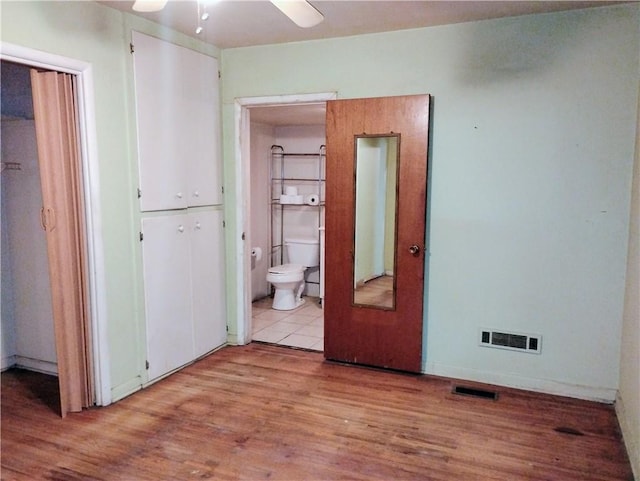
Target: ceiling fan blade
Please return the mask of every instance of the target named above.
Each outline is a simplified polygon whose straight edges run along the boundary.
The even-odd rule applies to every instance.
[[[322,22],[324,17],[315,7],[305,0],[271,0],[271,2],[297,25],[303,28],[310,28]]]
[[[168,0],[136,0],[131,8],[135,11],[142,12],[154,12],[162,10],[165,6]]]

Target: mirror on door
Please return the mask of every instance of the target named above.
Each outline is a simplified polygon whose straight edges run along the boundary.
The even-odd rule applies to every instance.
[[[353,305],[391,310],[395,309],[396,300],[395,275],[396,261],[395,257],[397,208],[397,184],[400,138],[399,133],[389,135],[355,135],[355,206]]]

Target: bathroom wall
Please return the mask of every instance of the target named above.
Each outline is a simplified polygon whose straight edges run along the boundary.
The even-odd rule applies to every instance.
[[[251,190],[249,194],[250,210],[250,243],[252,247],[259,247],[262,251],[262,257],[259,261],[254,257],[251,262],[251,300],[257,300],[270,294],[270,285],[266,282],[267,271],[270,266],[269,249],[270,218],[269,173],[270,151],[271,146],[275,144],[275,126],[254,122],[250,123],[250,164]]]
[[[2,369],[15,365],[52,374],[57,373],[55,341],[46,241],[45,234],[40,224],[40,212],[42,201],[34,120],[3,120],[1,125],[2,151],[2,161],[20,163],[20,170],[4,169],[2,175],[2,244],[1,248],[2,260]]]
[[[279,249],[274,249],[270,260],[271,245],[279,245],[281,223],[284,218],[283,232],[284,238],[297,237],[318,239],[319,209],[306,206],[287,206],[281,210],[278,205],[272,207],[271,202],[269,181],[270,177],[271,145],[281,145],[288,153],[316,153],[324,143],[325,135],[324,125],[312,125],[285,126],[266,123],[250,122],[250,171],[250,183],[251,247],[259,247],[262,251],[262,259],[251,258],[251,299],[255,300],[270,294],[271,286],[266,281],[267,270],[272,265],[281,264]],[[285,177],[316,179],[319,175],[317,159],[296,157],[285,161]],[[305,295],[319,296],[319,268],[309,268],[306,273]],[[286,184],[297,187],[300,194],[318,193],[318,182],[290,182]],[[280,177],[280,164],[277,159],[273,165],[274,176]],[[279,183],[274,187],[273,198],[278,198],[281,187]],[[289,262],[285,255],[282,262]],[[273,239],[268,239],[272,233]]]

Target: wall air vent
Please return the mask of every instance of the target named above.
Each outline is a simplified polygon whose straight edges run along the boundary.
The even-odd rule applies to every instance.
[[[491,329],[482,328],[480,331],[480,337],[479,342],[481,346],[512,350],[539,354],[541,350],[541,335],[498,331]]]

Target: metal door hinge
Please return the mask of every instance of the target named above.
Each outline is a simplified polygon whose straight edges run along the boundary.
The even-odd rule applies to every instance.
[[[143,232],[139,232],[139,241],[142,242],[144,238]]]
[[[146,370],[149,370],[150,365],[148,360],[145,361],[145,366]]]
[[[223,195],[224,193],[224,186],[221,186],[221,191]]]
[[[129,44],[130,48],[130,53],[133,54],[135,50],[134,47],[133,43],[131,43]]]
[[[138,199],[140,199],[142,195],[142,193],[140,188],[137,188],[137,195]]]
[[[227,227],[226,226],[226,221],[223,220],[222,223],[223,228]]]
[[[221,72],[222,71],[218,70],[218,77],[220,80],[221,76]]]

